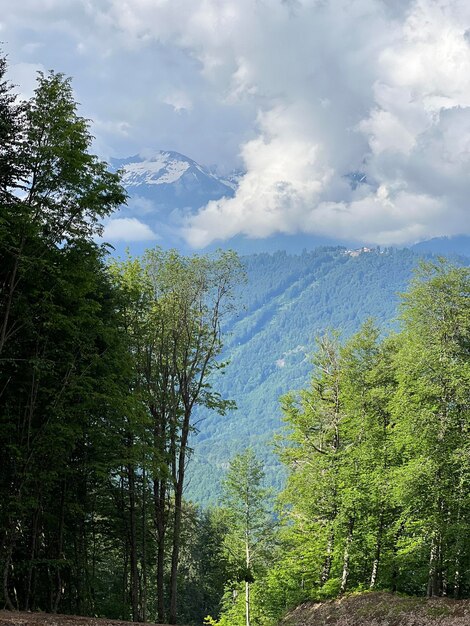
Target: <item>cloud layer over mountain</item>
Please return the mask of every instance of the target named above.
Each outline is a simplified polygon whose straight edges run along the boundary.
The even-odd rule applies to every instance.
[[[19,8],[0,0],[1,37],[10,40],[4,33],[13,32],[13,60],[18,72],[36,64],[61,69],[76,75],[80,100],[90,100],[90,115],[97,120],[98,145],[123,155],[139,150],[151,135],[154,146],[175,148],[203,162],[217,162],[229,168],[238,163],[246,172],[234,197],[213,201],[186,220],[184,235],[195,248],[242,233],[250,237],[265,237],[278,232],[308,232],[382,244],[407,243],[434,236],[470,233],[467,203],[470,191],[470,4],[465,0],[157,0],[77,0],[72,4],[57,0],[24,0]],[[45,33],[55,32],[55,44],[46,44]]]

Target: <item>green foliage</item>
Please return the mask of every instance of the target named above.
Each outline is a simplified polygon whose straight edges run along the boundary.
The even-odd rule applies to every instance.
[[[159,585],[163,600],[175,596],[177,582],[185,602],[184,619],[200,623],[205,612],[217,612],[223,589],[222,524],[182,501],[192,409],[197,405],[222,413],[233,405],[210,387],[207,375],[223,368],[216,358],[222,348],[220,323],[233,309],[232,286],[242,276],[239,264],[233,253],[187,257],[154,249],[142,261],[129,259],[123,264],[106,264],[106,252],[93,241],[101,231],[100,221],[126,199],[118,177],[88,151],[92,141],[87,121],[78,115],[70,81],[59,73],[39,74],[34,98],[19,105],[5,76],[6,60],[0,57],[0,453],[0,562],[3,601],[8,608],[58,610],[144,620],[161,612],[160,601],[149,590]]]
[[[223,492],[222,503],[226,510],[228,531],[225,538],[225,542],[227,557],[234,567],[234,577],[240,581],[253,582],[256,578],[256,571],[265,563],[266,552],[272,541],[272,532],[274,527],[272,517],[271,491],[263,486],[264,474],[262,462],[258,460],[252,449],[248,448],[245,452],[235,456],[232,460],[223,483]]]
[[[135,424],[129,424],[129,449],[143,449],[140,462],[130,466],[129,498],[134,502],[133,486],[137,467],[146,469],[148,487],[153,493],[153,516],[157,549],[157,609],[159,621],[176,621],[176,594],[179,581],[178,570],[181,549],[183,497],[186,467],[191,451],[188,442],[189,433],[195,430],[193,411],[197,406],[223,414],[234,405],[211,388],[210,377],[213,372],[221,370],[225,365],[217,359],[222,349],[221,325],[227,315],[233,311],[233,288],[243,275],[235,253],[223,252],[212,255],[184,257],[174,250],[166,252],[157,248],[147,252],[142,260],[129,259],[110,265],[117,286],[126,296],[123,312],[129,351],[133,361],[134,373],[130,394],[142,408],[145,415],[140,435],[136,437]],[[131,562],[134,618],[140,618],[138,594],[139,579],[136,549],[131,549]],[[166,598],[165,564],[168,560],[169,533],[171,533],[171,565],[169,587],[169,609],[165,610]],[[136,543],[135,523],[133,523],[131,547]],[[132,521],[138,512],[132,505]]]
[[[245,258],[249,282],[243,286],[243,269],[234,253],[186,257],[174,251],[151,250],[142,258],[107,264],[105,250],[95,243],[101,220],[126,199],[118,179],[92,153],[88,122],[78,115],[70,82],[60,74],[39,75],[35,96],[20,104],[6,78],[6,60],[0,56],[0,515],[0,563],[3,604],[9,608],[59,610],[137,620],[176,616],[176,589],[180,598],[179,618],[186,623],[217,625],[271,626],[286,609],[305,600],[330,598],[350,590],[385,589],[416,594],[466,596],[470,595],[470,438],[470,270],[440,260],[422,264],[402,301],[400,324],[391,322],[397,290],[403,289],[418,258],[408,251],[374,251],[354,257],[339,249],[325,249],[295,257],[282,253]],[[205,512],[183,499],[187,463],[194,445],[198,447],[192,490],[202,501],[217,493],[214,475],[201,460],[204,455],[218,472],[233,457],[222,484],[224,508]],[[286,428],[275,444],[288,476],[275,513],[266,482],[282,484],[278,465],[262,447],[280,425],[275,400],[280,395]],[[311,337],[318,336],[309,385]],[[237,298],[247,307],[239,318],[234,313]],[[239,403],[240,418],[234,422],[232,397]],[[231,333],[225,352],[221,332]]]

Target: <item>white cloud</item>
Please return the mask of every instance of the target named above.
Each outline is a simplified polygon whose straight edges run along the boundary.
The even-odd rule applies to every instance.
[[[98,142],[116,155],[131,154],[150,144],[181,151],[196,159],[225,166],[239,158],[246,172],[235,198],[209,203],[185,223],[184,236],[195,247],[241,233],[253,237],[265,237],[277,232],[309,232],[383,244],[408,242],[435,235],[470,232],[467,203],[470,196],[470,4],[465,0],[266,0],[257,3],[252,0],[79,0],[71,5],[58,0],[23,0],[21,9],[3,0],[2,21],[11,33],[23,27],[34,31],[34,42],[47,43],[36,51],[40,63],[77,75],[81,101],[90,100],[90,117],[101,120],[96,126]],[[352,172],[364,172],[367,182],[352,190],[345,177]],[[57,46],[57,64],[43,55]],[[24,44],[19,34],[15,63]]]
[[[192,101],[186,93],[182,91],[172,91],[162,98],[162,102],[172,107],[178,113],[185,111],[190,111],[192,108]]]
[[[135,195],[128,198],[127,203],[127,210],[135,214],[143,216],[154,213],[157,209],[152,201],[147,198]]]
[[[158,235],[153,232],[149,226],[141,222],[135,218],[115,218],[109,220],[105,225],[103,235],[103,239],[111,242],[120,241],[129,242],[148,241],[158,239]]]
[[[210,203],[188,221],[184,232],[188,242],[197,247],[240,233],[261,238],[277,232],[309,232],[383,244],[402,244],[437,235],[470,232],[467,203],[470,195],[470,178],[466,174],[470,165],[470,47],[466,33],[470,23],[470,4],[457,0],[419,0],[410,3],[402,21],[390,20],[380,2],[352,2],[347,5],[339,0],[315,8],[316,25],[311,18],[313,3],[297,4],[296,15],[313,30],[306,50],[301,24],[297,24],[298,42],[292,39],[293,28],[286,19],[278,29],[278,41],[284,41],[287,61],[277,58],[272,32],[267,52],[279,77],[268,70],[261,53],[253,55],[231,74],[237,96],[245,81],[247,93],[264,92],[266,98],[257,138],[242,145],[241,153],[247,171],[235,198]],[[344,176],[353,171],[364,171],[368,183],[354,190],[346,188]]]

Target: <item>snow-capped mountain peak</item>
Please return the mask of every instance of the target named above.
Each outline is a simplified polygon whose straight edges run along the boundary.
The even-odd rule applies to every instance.
[[[142,184],[159,184],[172,183],[179,179],[190,166],[188,163],[177,161],[165,161],[164,158],[157,160],[130,163],[123,167],[123,183],[126,187],[130,187]]]
[[[176,152],[170,151],[159,151],[150,156],[144,156],[138,155],[125,159],[112,161],[114,166],[121,169],[123,174],[122,181],[125,187],[129,188],[144,185],[153,185],[172,184],[176,182],[186,173],[212,177],[209,173],[204,171],[202,167],[192,160]]]
[[[227,188],[231,193],[237,188],[241,172],[233,172],[227,176],[223,177],[203,166],[186,156],[174,151],[158,151],[151,154],[141,154],[123,159],[112,159],[112,165],[115,170],[120,169],[122,173],[122,181],[124,186],[128,188],[152,185],[171,185],[183,178],[191,185],[195,182],[200,184],[219,187],[218,194],[226,195]]]

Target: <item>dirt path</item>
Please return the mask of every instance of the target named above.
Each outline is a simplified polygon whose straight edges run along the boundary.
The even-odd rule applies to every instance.
[[[347,596],[341,599],[320,603],[306,603],[299,606],[288,614],[281,622],[281,626],[438,626],[470,626],[470,600],[454,600],[443,598],[435,598],[428,600],[424,598],[399,596],[383,592],[372,592]]]

